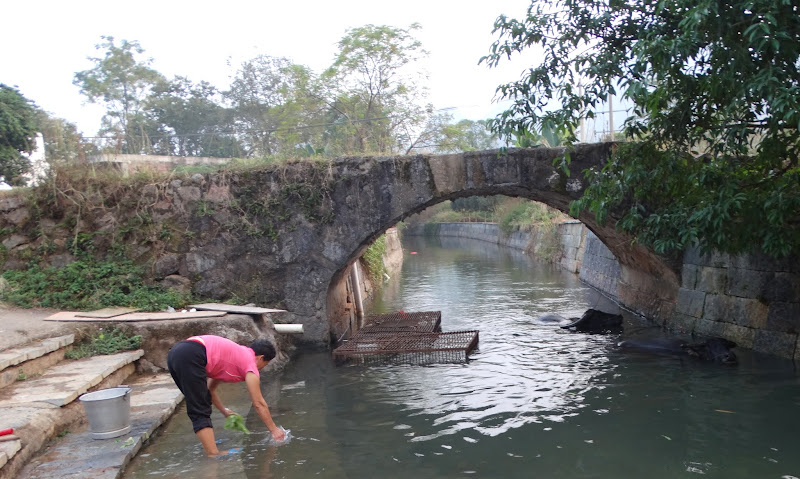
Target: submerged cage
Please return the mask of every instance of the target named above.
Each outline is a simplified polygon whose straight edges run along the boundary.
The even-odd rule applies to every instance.
[[[403,332],[436,332],[441,331],[441,311],[407,312],[399,311],[395,313],[373,315],[367,316],[366,325],[359,330],[360,333]]]
[[[345,361],[354,359],[363,362],[374,362],[394,364],[402,363],[421,364],[462,362],[467,360],[470,353],[478,346],[478,331],[432,332],[406,332],[400,331],[366,332],[362,330],[345,343],[333,351],[334,358],[338,361]]]

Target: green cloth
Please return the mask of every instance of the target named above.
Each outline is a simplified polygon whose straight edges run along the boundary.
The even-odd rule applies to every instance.
[[[230,430],[235,430],[248,434],[251,432],[245,426],[243,417],[237,414],[230,414],[226,419],[224,428]]]

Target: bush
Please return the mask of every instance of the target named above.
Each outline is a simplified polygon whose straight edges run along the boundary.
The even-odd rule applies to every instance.
[[[143,338],[139,335],[132,335],[121,329],[113,327],[104,330],[101,328],[97,333],[87,340],[75,346],[64,355],[69,359],[77,359],[97,355],[108,355],[117,353],[121,351],[138,349],[141,345]]]
[[[514,200],[504,204],[504,208],[498,209],[499,222],[500,228],[504,233],[508,234],[517,229],[524,228],[531,229],[536,226],[540,226],[549,225],[562,222],[566,217],[564,214],[541,203],[525,200]]]
[[[146,311],[158,311],[170,306],[178,307],[187,304],[190,298],[184,294],[164,289],[159,286],[145,284],[141,270],[128,259],[98,261],[86,257],[61,268],[41,268],[37,263],[22,271],[6,271],[3,276],[10,286],[0,293],[0,297],[3,301],[22,307],[42,307],[83,311],[115,306],[133,307]]]
[[[369,246],[362,256],[369,275],[374,284],[379,284],[383,276],[386,272],[386,268],[383,259],[386,249],[386,239],[384,234]]]

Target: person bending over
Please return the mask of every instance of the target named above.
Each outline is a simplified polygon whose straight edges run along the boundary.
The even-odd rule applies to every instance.
[[[219,382],[239,382],[244,381],[256,412],[276,441],[283,441],[285,432],[274,423],[267,404],[261,392],[259,370],[268,364],[276,355],[274,346],[266,339],[255,340],[249,347],[240,345],[228,339],[212,335],[191,336],[170,348],[167,359],[167,366],[175,383],[185,397],[187,414],[192,422],[193,429],[208,456],[216,456],[221,454],[217,447],[211,420],[212,404],[226,417],[235,413],[223,405],[216,391]]]

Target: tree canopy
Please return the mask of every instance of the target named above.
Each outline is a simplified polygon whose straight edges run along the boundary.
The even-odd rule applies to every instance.
[[[414,63],[427,54],[412,32],[420,28],[419,24],[413,24],[407,29],[370,25],[349,29],[338,44],[340,49],[331,67],[323,73],[322,79],[329,86],[327,95],[330,100],[330,110],[329,121],[337,126],[330,133],[340,138],[347,138],[346,149],[351,153],[379,153],[396,151],[400,143],[409,143],[426,118],[426,106],[423,102],[426,93],[415,77],[420,71],[410,68]]]
[[[592,181],[583,198],[572,205],[573,215],[586,208],[602,221],[608,219],[660,253],[676,252],[696,243],[704,249],[736,253],[760,249],[776,257],[800,251],[800,55],[800,7],[793,0],[671,0],[550,0],[533,3],[522,21],[501,16],[494,25],[499,37],[482,61],[492,65],[532,47],[544,55],[540,64],[526,71],[519,81],[498,87],[499,97],[512,100],[512,106],[493,121],[494,130],[507,136],[536,130],[545,136],[559,133],[569,142],[577,141],[574,133],[581,118],[590,118],[614,95],[635,105],[623,128],[629,143],[620,146],[602,171],[587,172]]]
[[[22,95],[17,89],[0,83],[0,173],[9,183],[17,183],[20,175],[28,170],[30,166],[29,159],[21,153],[31,153],[35,145],[34,140],[37,130],[37,109],[33,102]]]
[[[427,54],[414,36],[420,25],[413,24],[406,28],[377,25],[367,25],[346,30],[330,66],[318,73],[287,58],[259,54],[235,67],[228,89],[218,89],[205,81],[195,82],[179,75],[170,80],[152,69],[139,42],[104,36],[96,47],[100,55],[90,58],[93,68],[75,73],[73,82],[90,101],[106,105],[106,112],[97,142],[105,151],[190,156],[300,157],[313,155],[382,154],[416,151],[438,152],[493,144],[494,136],[486,130],[485,123],[471,122],[455,125],[451,115],[440,114],[426,101],[425,74],[418,61]]]
[[[102,42],[95,47],[104,53],[102,57],[89,57],[94,64],[93,68],[76,73],[73,82],[92,103],[101,102],[106,104],[107,112],[103,119],[103,133],[112,133],[122,145],[122,151],[126,153],[139,153],[148,146],[149,137],[142,112],[146,99],[155,84],[164,80],[162,75],[150,67],[151,60],[138,58],[144,51],[137,41],[120,40],[119,46],[113,36],[101,36]]]

